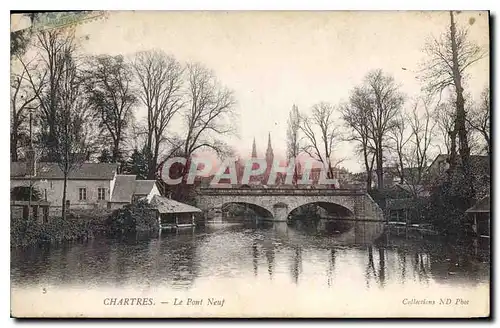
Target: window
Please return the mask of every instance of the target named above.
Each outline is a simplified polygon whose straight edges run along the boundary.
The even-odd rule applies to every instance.
[[[98,200],[105,200],[105,193],[106,189],[104,188],[98,188]]]
[[[79,200],[81,201],[83,200],[87,200],[86,188],[79,188]]]

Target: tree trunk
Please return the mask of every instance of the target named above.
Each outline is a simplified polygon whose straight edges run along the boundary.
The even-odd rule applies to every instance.
[[[157,166],[159,151],[159,146],[160,146],[158,137],[156,137],[155,140],[155,145],[153,153],[151,155],[151,166],[148,167],[148,174],[147,179],[152,180],[154,180],[156,177]]]
[[[363,145],[363,154],[367,176],[366,181],[366,187],[367,191],[371,190],[372,180],[372,173],[374,158],[374,156],[372,156],[372,159],[370,164],[368,158],[368,153],[366,145]]]
[[[66,202],[67,184],[67,174],[64,174],[63,189],[62,206],[62,219],[64,220],[66,217]]]
[[[17,162],[18,160],[18,136],[16,131],[12,131],[14,132],[11,134],[10,142],[11,141],[10,145],[11,149],[11,161],[13,162]]]
[[[114,140],[113,141],[112,159],[112,163],[117,163],[120,159],[119,143],[119,139],[117,138]]]
[[[376,168],[377,176],[377,186],[379,190],[383,189],[384,188],[383,177],[383,160],[381,142],[378,142],[376,152],[376,160],[377,170]]]
[[[454,21],[453,12],[450,10],[450,30],[452,53],[453,65],[452,69],[456,95],[456,121],[455,128],[458,133],[459,143],[459,150],[461,162],[461,166],[470,190],[470,199],[474,197],[473,178],[470,169],[470,149],[468,143],[466,125],[465,101],[464,101],[462,84],[462,78],[459,65],[458,56],[458,52],[456,40],[456,29]]]

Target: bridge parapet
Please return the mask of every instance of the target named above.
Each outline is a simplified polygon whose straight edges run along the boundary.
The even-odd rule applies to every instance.
[[[263,188],[247,188],[249,189],[241,188],[201,188],[197,190],[198,194],[203,195],[255,195],[270,196],[274,195],[279,196],[362,196],[366,194],[365,190],[355,189],[329,189],[323,188],[313,189],[303,188],[285,189],[271,188],[267,189]]]

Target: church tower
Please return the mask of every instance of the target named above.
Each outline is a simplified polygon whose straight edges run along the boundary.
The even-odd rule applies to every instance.
[[[274,157],[273,151],[271,143],[271,141],[270,132],[268,135],[268,144],[266,152],[266,161],[268,165],[268,168],[271,164],[272,165]]]
[[[257,153],[256,149],[255,136],[253,140],[252,151],[252,156],[250,157],[254,158],[257,158]]]
[[[266,170],[265,177],[266,184],[270,184],[268,180],[272,169],[274,157],[271,141],[270,132],[268,135],[268,144],[266,152],[266,160],[267,166]]]

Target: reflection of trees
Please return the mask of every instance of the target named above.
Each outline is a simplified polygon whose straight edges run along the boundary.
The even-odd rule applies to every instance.
[[[397,248],[397,253],[399,268],[401,275],[401,283],[404,284],[406,279],[406,253],[403,249],[399,248]]]
[[[374,277],[376,278],[376,273],[374,264],[373,253],[373,246],[369,245],[371,246],[368,246],[368,261],[367,266],[365,272],[365,279],[367,288],[370,288],[370,282],[373,276]]]
[[[378,248],[379,252],[379,276],[378,274],[379,280],[379,285],[382,287],[386,286],[385,285],[385,272],[386,268],[385,259],[385,249],[381,247]]]
[[[426,254],[417,251],[414,256],[413,269],[417,276],[419,281],[422,282],[428,283],[430,279],[429,274],[429,273],[426,267],[429,264],[424,261],[428,258]]]
[[[333,275],[335,267],[335,262],[336,256],[335,249],[332,248],[330,251],[329,265],[327,271],[327,278],[328,286],[331,286],[333,282]]]
[[[300,274],[302,271],[302,251],[301,246],[297,245],[293,245],[293,257],[292,264],[290,268],[290,271],[293,279],[296,284],[298,284]]]
[[[254,276],[257,276],[258,272],[258,255],[259,257],[258,250],[257,241],[255,240],[253,240],[252,246],[252,250],[253,268]]]
[[[267,260],[268,268],[269,278],[272,279],[274,266],[275,256],[274,248],[274,244],[272,242],[270,243],[265,243],[265,255]]]
[[[368,261],[367,266],[365,272],[365,279],[367,288],[370,288],[370,282],[373,278],[382,289],[385,285],[386,271],[385,252],[385,249],[381,247],[378,248],[379,262],[379,266],[377,271],[374,263],[373,246],[371,244],[368,248]]]
[[[170,284],[174,285],[174,287],[189,288],[197,277],[199,272],[199,259],[196,255],[197,249],[197,242],[193,231],[187,231],[185,232],[180,232],[166,236],[162,241],[162,244],[160,248],[158,267],[159,267],[158,273],[163,280]]]

